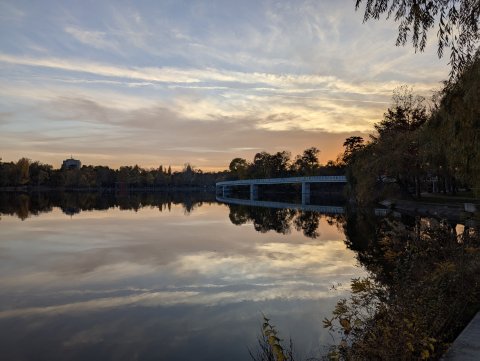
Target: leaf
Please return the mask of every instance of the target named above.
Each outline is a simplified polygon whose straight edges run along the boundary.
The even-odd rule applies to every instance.
[[[407,343],[406,345],[409,351],[412,352],[414,351],[414,348],[411,342],[407,342]]]
[[[421,359],[424,360],[428,359],[430,356],[430,352],[427,350],[422,350],[421,355]]]
[[[333,319],[331,320],[329,320],[329,319],[325,317],[323,321],[322,320],[323,324],[323,327],[326,328],[330,328],[334,325],[332,323]]]
[[[276,344],[272,346],[272,349],[276,359],[276,361],[286,361],[286,358],[283,352],[283,348],[280,345]]]
[[[346,334],[350,333],[351,329],[351,325],[349,320],[345,318],[340,320],[340,323],[344,330],[345,334]]]

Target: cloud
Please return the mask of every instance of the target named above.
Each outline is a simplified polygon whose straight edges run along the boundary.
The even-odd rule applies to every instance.
[[[11,4],[7,2],[4,1],[0,3],[0,19],[3,21],[12,22],[18,24],[22,22],[25,18],[26,16],[26,12]]]
[[[163,240],[160,245],[157,238],[143,232],[142,242],[138,244],[121,244],[132,235],[127,234],[115,239],[115,246],[107,241],[100,249],[91,244],[83,245],[87,250],[48,255],[49,263],[57,272],[37,272],[17,275],[14,280],[2,279],[2,287],[7,290],[30,285],[46,284],[55,285],[52,289],[46,289],[41,292],[48,294],[53,292],[57,295],[56,302],[63,297],[68,300],[70,296],[82,297],[83,301],[35,307],[26,307],[0,311],[0,319],[16,317],[47,316],[69,313],[88,313],[128,307],[164,307],[182,305],[199,305],[208,306],[232,304],[242,302],[259,302],[275,300],[317,300],[337,296],[329,291],[332,282],[348,282],[353,274],[360,272],[352,263],[352,255],[340,240],[308,240],[289,237],[290,242],[283,242],[274,237],[269,241],[264,237],[258,238],[256,242],[245,245],[244,239],[246,228],[236,237],[230,235],[228,245],[219,239],[192,245],[185,241],[183,235],[172,236],[170,242]],[[87,284],[94,288],[105,283],[112,285],[119,280],[128,282],[140,275],[148,284],[150,277],[164,285],[161,289],[128,287],[98,291],[66,290],[66,285],[73,276],[77,285]],[[203,234],[203,227],[210,227],[211,222],[206,222],[205,216],[200,214],[200,218],[191,221],[198,234]],[[167,229],[183,229],[183,223],[166,222],[162,225]],[[332,232],[332,227],[322,221],[322,230],[327,233]],[[102,226],[108,228],[112,220],[104,219]],[[59,287],[65,291],[58,294],[55,289]],[[61,262],[51,262],[60,256]],[[176,282],[171,286],[164,286],[169,282]],[[225,223],[217,222],[219,229]],[[302,275],[301,279],[295,278],[298,273]],[[215,246],[215,251],[205,250]],[[335,237],[341,236],[333,230]]]
[[[315,288],[308,290],[297,289],[297,287],[288,287],[278,285],[274,288],[270,288],[262,290],[257,289],[238,291],[228,291],[213,293],[201,293],[197,291],[174,291],[148,292],[135,295],[104,298],[59,305],[40,307],[19,308],[11,310],[0,311],[0,319],[20,317],[45,316],[50,316],[66,314],[99,312],[115,308],[134,307],[163,307],[183,305],[194,305],[213,306],[233,304],[247,301],[254,302],[259,302],[277,300],[323,300],[326,298],[337,296],[328,291],[328,288],[317,284]]]
[[[91,94],[81,94],[69,96],[49,96],[36,104],[32,111],[36,116],[36,122],[24,130],[4,129],[7,153],[35,151],[32,157],[36,159],[42,154],[59,154],[60,159],[65,152],[65,142],[69,141],[68,152],[81,157],[84,164],[97,164],[100,159],[114,159],[112,166],[138,162],[140,156],[142,166],[157,166],[161,164],[172,164],[180,167],[187,161],[201,168],[226,167],[230,159],[239,156],[251,159],[259,150],[276,151],[285,149],[297,154],[307,147],[315,145],[322,150],[321,157],[322,161],[336,158],[344,138],[370,126],[369,119],[359,128],[361,120],[375,115],[377,111],[369,102],[365,110],[352,105],[350,114],[347,108],[327,101],[280,99],[275,103],[266,98],[253,99],[243,105],[217,103],[216,98],[195,100],[188,96],[180,96],[173,101],[141,105],[133,99],[117,99],[106,92],[104,102],[101,93],[97,98]],[[116,103],[124,101],[123,108],[116,107]],[[16,120],[20,115],[14,114],[10,119]],[[22,113],[22,119],[29,118],[28,114]],[[131,103],[134,107],[124,107]],[[331,129],[333,122],[337,127]],[[110,103],[107,107],[101,103]]]
[[[218,83],[227,88],[237,87],[241,84],[253,85],[256,90],[261,90],[261,85],[274,89],[300,90],[304,87],[308,87],[308,89],[325,90],[332,92],[367,94],[381,94],[386,92],[390,93],[393,87],[401,85],[401,82],[348,82],[331,75],[326,76],[307,74],[283,74],[231,71],[213,68],[195,69],[190,69],[170,67],[125,67],[108,64],[68,59],[24,57],[6,54],[0,54],[0,62],[17,65],[50,68],[59,70],[93,74],[97,76],[138,80],[149,82],[180,84],[202,83],[211,88],[212,82]],[[413,84],[422,89],[431,87],[433,83],[422,84]]]
[[[179,285],[160,290],[130,288],[99,292],[67,292],[64,296],[79,294],[90,299],[84,301],[39,307],[29,307],[0,311],[0,319],[15,317],[48,316],[69,313],[87,313],[122,307],[164,307],[180,305],[202,305],[207,306],[222,305],[243,302],[260,302],[270,300],[315,300],[335,296],[328,290],[333,280],[347,282],[357,270],[349,264],[352,255],[344,250],[343,242],[330,242],[320,244],[307,244],[267,243],[256,245],[252,254],[246,254],[238,249],[237,253],[197,252],[192,254],[184,253],[176,257],[160,269],[167,278],[172,277]],[[78,261],[70,264],[67,272],[56,278],[56,282],[63,282],[62,278],[68,279],[73,276],[81,283],[82,279],[90,282],[93,278],[101,282],[113,282],[118,279],[132,278],[139,274],[143,277],[158,272],[159,264],[152,268],[145,264],[121,263],[112,264],[92,269],[78,269]],[[48,279],[48,274],[39,274],[18,278],[16,285]],[[188,279],[190,274],[197,279],[214,279],[217,283],[181,284]],[[111,262],[111,257],[93,257],[93,259],[102,263]],[[302,279],[295,280],[294,274],[302,273]],[[135,258],[142,255],[134,253],[129,256]],[[155,263],[155,259],[150,259],[151,266]],[[195,226],[198,229],[204,223],[200,223]],[[142,256],[143,263],[149,259]],[[111,296],[101,297],[110,292]],[[119,292],[128,294],[118,296]],[[143,244],[148,248],[152,245]],[[86,255],[76,254],[81,257]]]
[[[113,40],[108,40],[105,32],[84,30],[76,27],[69,26],[65,28],[65,32],[73,36],[77,40],[82,43],[99,49],[110,50],[118,50],[118,44],[112,41]]]
[[[13,118],[14,113],[12,112],[0,112],[0,125],[9,123],[14,117]]]
[[[47,10],[42,6],[6,5],[5,14],[18,20],[0,25],[7,36],[0,46],[0,59],[2,111],[12,112],[7,121],[0,120],[2,144],[8,144],[5,157],[21,157],[14,152],[28,152],[36,158],[47,156],[49,162],[62,147],[91,160],[122,159],[151,166],[159,161],[178,164],[191,161],[202,167],[221,167],[228,163],[232,148],[249,148],[238,155],[249,158],[261,147],[271,151],[286,147],[294,153],[308,146],[321,144],[323,160],[334,158],[339,151],[343,136],[371,131],[373,123],[381,118],[394,88],[407,82],[423,95],[427,95],[446,71],[442,64],[432,65],[432,59],[436,58],[434,46],[422,54],[414,54],[410,49],[393,47],[396,28],[386,21],[362,24],[360,16],[349,1],[328,2],[306,1],[265,2],[247,1],[239,3],[213,0],[207,3],[181,3],[173,7],[166,3],[159,3],[152,7],[144,4],[84,4],[66,7],[57,6]],[[326,139],[329,134],[338,144]],[[123,144],[126,154],[115,142]]]

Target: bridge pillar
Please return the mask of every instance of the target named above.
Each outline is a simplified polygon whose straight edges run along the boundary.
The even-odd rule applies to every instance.
[[[310,193],[311,195],[310,188],[310,183],[304,182],[302,182],[302,204],[307,205],[305,204],[310,204]]]
[[[251,184],[250,187],[250,200],[257,200],[258,198],[258,185],[254,184]]]

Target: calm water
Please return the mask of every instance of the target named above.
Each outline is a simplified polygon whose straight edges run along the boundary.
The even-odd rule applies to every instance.
[[[345,247],[343,229],[334,216],[284,209],[256,208],[219,204],[209,196],[166,198],[162,196],[114,199],[78,195],[29,197],[9,196],[1,198],[0,246],[0,360],[249,360],[248,348],[255,348],[263,311],[279,329],[283,338],[293,337],[300,356],[318,355],[332,338],[323,328],[321,320],[330,314],[337,300],[348,293],[350,279],[365,274],[356,264],[355,253]]]

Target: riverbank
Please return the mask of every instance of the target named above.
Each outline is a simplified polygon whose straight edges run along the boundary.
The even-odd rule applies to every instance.
[[[480,353],[480,313],[479,311],[453,343],[441,360],[442,361],[473,361],[478,360]]]
[[[155,186],[137,187],[133,186],[129,187],[59,187],[37,186],[18,186],[0,187],[0,192],[21,192],[25,193],[52,192],[83,192],[87,193],[98,192],[102,193],[149,192],[167,192],[190,191],[196,192],[201,191],[215,192],[215,185],[198,185],[198,186],[187,185],[185,186]]]
[[[389,199],[380,202],[380,204],[394,211],[413,216],[421,216],[447,220],[450,222],[475,225],[480,223],[480,200],[473,198],[451,198],[443,197],[444,202],[438,202],[438,198],[431,197],[429,198],[425,197],[421,200],[411,200]]]

